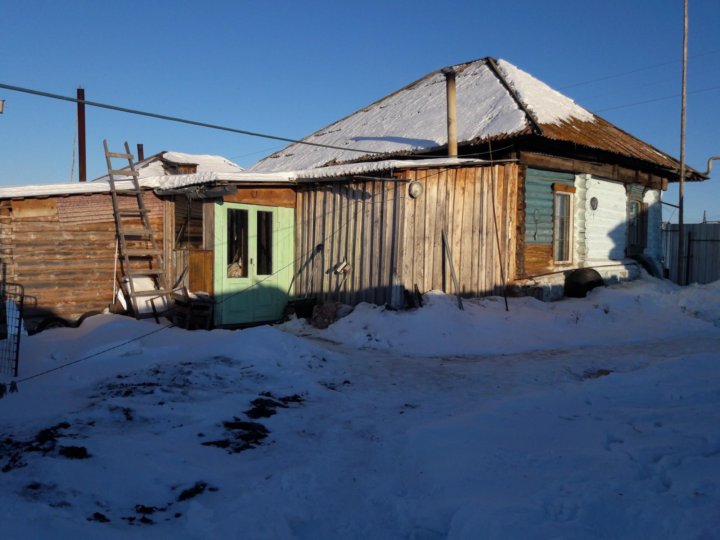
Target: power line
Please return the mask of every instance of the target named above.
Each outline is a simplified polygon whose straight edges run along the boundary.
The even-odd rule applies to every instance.
[[[14,385],[20,384],[44,375],[63,369],[67,367],[93,358],[101,355],[107,352],[124,347],[124,346],[154,334],[158,333],[174,326],[174,324],[170,324],[156,329],[107,348],[96,352],[81,358],[32,375],[23,378],[13,382]]]
[[[255,137],[311,146],[367,154],[379,154],[371,150],[337,146],[311,142],[245,130],[223,126],[171,116],[97,102],[79,99],[27,88],[0,83],[0,88],[59,100],[73,102],[95,107],[102,108],[142,116],[213,129]]]
[[[622,77],[644,71],[646,71],[670,65],[676,64],[681,62],[681,60],[674,60],[655,64],[653,64],[648,66],[601,77],[558,87],[558,90],[567,89],[612,79]],[[690,58],[697,58],[713,54],[720,52],[720,49],[717,49],[694,55]]]
[[[674,99],[681,97],[681,94],[673,94],[675,95],[661,97],[647,100],[640,101],[607,108],[602,109],[598,109],[597,112],[603,112],[608,111],[640,105],[650,103],[667,100]],[[720,84],[719,86],[715,86],[690,92],[687,94],[696,94],[701,93],[708,92],[720,89]]]

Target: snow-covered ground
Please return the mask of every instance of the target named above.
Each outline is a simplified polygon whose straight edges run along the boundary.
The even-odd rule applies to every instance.
[[[718,538],[720,519],[720,284],[682,288],[649,278],[595,291],[586,299],[544,303],[528,298],[511,300],[508,313],[501,298],[465,300],[465,311],[458,310],[455,298],[434,293],[427,295],[425,308],[400,313],[364,304],[326,330],[315,330],[301,321],[240,331],[191,332],[109,315],[90,318],[79,328],[51,330],[26,339],[22,345],[20,380],[66,364],[70,365],[19,383],[19,392],[0,399],[0,533],[3,539],[64,538],[437,539]]]

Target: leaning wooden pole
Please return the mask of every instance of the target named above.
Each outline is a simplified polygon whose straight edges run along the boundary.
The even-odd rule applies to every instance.
[[[688,36],[688,0],[684,0],[683,52],[682,69],[682,87],[681,110],[680,147],[680,168],[679,189],[678,236],[678,253],[677,260],[678,264],[677,273],[679,284],[687,284],[688,276],[683,276],[684,265],[683,264],[683,258],[685,249],[684,232],[684,194],[685,172],[685,141],[686,119],[686,96],[687,62]]]

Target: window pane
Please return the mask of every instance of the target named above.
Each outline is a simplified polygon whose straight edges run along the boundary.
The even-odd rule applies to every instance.
[[[175,249],[199,248],[203,248],[203,203],[199,200],[191,200],[184,197],[177,196],[174,203],[175,217]]]
[[[554,218],[554,259],[557,261],[567,261],[571,260],[570,252],[571,246],[571,202],[570,195],[563,193],[555,193]]]
[[[248,276],[248,214],[247,210],[228,209],[227,214],[227,278],[243,278]]]
[[[257,211],[257,228],[258,232],[257,247],[257,275],[267,275],[272,274],[272,244],[273,216],[272,212]]]
[[[628,229],[628,244],[632,246],[639,246],[640,244],[639,209],[639,203],[635,201],[631,201],[629,204]]]

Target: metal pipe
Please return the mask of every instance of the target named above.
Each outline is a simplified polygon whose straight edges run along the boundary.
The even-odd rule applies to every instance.
[[[456,74],[453,68],[444,68],[442,71],[446,79],[447,120],[448,152],[448,157],[458,157],[457,124],[456,97]]]
[[[77,88],[77,114],[78,136],[78,149],[79,171],[79,182],[86,182],[87,178],[86,173],[86,142],[85,119],[85,93],[83,88]]]
[[[713,156],[708,159],[707,168],[707,169],[703,174],[708,177],[711,173],[712,169],[712,162],[715,161],[720,160],[720,156]]]
[[[142,143],[138,143],[137,146],[137,161],[139,162],[144,160],[144,148]]]

